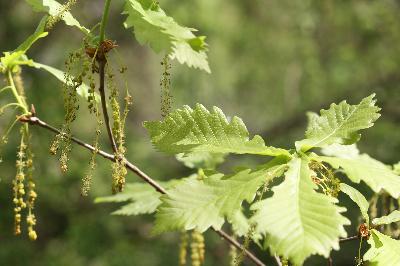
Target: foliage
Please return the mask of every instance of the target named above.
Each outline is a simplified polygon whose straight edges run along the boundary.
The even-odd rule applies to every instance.
[[[234,117],[229,121],[220,109],[214,106],[212,113],[199,103],[194,110],[187,106],[182,109],[178,109],[167,116],[164,121],[145,122],[144,125],[151,137],[152,142],[157,149],[161,151],[175,154],[180,153],[187,154],[193,152],[206,152],[224,154],[230,153],[243,154],[256,154],[272,156],[277,156],[281,155],[290,156],[289,152],[284,150],[266,146],[263,139],[257,135],[250,139],[246,127],[240,118]]]
[[[153,188],[147,184],[129,183],[123,192],[112,196],[97,198],[96,202],[126,203],[112,214],[128,216],[154,213],[155,221],[153,232],[182,231],[184,250],[181,255],[185,260],[188,234],[184,231],[193,230],[191,234],[192,265],[201,265],[204,261],[204,238],[202,233],[208,229],[220,230],[225,222],[229,223],[235,236],[244,236],[244,247],[248,249],[250,240],[255,240],[264,249],[296,265],[302,265],[307,258],[315,254],[329,257],[332,250],[339,250],[340,238],[347,236],[344,226],[352,223],[342,214],[346,211],[338,197],[340,191],[348,195],[357,205],[365,222],[370,248],[363,258],[375,265],[400,264],[398,253],[399,241],[378,231],[375,226],[398,222],[400,218],[398,209],[380,219],[368,214],[369,204],[363,194],[353,187],[345,183],[345,176],[354,183],[364,182],[375,194],[386,193],[397,200],[400,196],[399,165],[389,166],[365,154],[360,154],[354,144],[360,140],[362,130],[372,127],[379,116],[380,107],[376,106],[375,94],[371,94],[353,106],[345,101],[330,106],[328,110],[321,110],[320,114],[308,113],[309,120],[304,140],[294,142],[293,150],[268,146],[260,135],[251,136],[241,118],[226,116],[217,106],[209,110],[199,103],[193,109],[188,106],[172,111],[161,121],[148,121],[144,123],[154,146],[159,151],[175,155],[177,160],[196,171],[192,176],[158,183],[147,176],[144,178]],[[8,103],[20,107],[17,119],[7,131],[7,135],[17,121],[26,122],[20,131],[21,141],[17,158],[17,174],[14,181],[15,233],[20,234],[21,210],[28,206],[27,220],[29,236],[33,241],[38,237],[32,226],[37,224],[33,209],[33,202],[37,195],[33,189],[35,185],[32,175],[32,155],[25,161],[26,143],[30,145],[29,126],[35,123],[36,113],[33,107],[29,110],[23,87],[15,84],[24,65],[45,70],[64,83],[64,93],[66,114],[63,128],[53,142],[55,154],[60,141],[63,148],[61,159],[66,166],[72,138],[71,124],[75,119],[79,105],[75,95],[79,94],[89,102],[89,111],[95,115],[98,126],[105,124],[114,155],[101,155],[113,161],[113,167],[125,176],[128,168],[144,177],[126,158],[125,121],[131,101],[130,95],[126,85],[125,108],[122,114],[119,102],[119,92],[114,81],[115,75],[109,67],[112,58],[108,53],[117,46],[115,42],[104,37],[110,1],[106,1],[99,35],[95,26],[90,30],[81,25],[69,11],[76,1],[71,0],[62,5],[53,0],[28,0],[34,11],[48,13],[42,19],[34,33],[13,51],[5,52],[0,59],[0,72],[6,75],[8,85],[0,91],[11,89],[15,102]],[[194,29],[181,26],[163,11],[157,2],[146,0],[126,0],[122,14],[127,15],[124,25],[127,30],[133,28],[135,38],[141,44],[147,44],[156,52],[164,52],[166,56],[190,67],[198,68],[210,72],[206,53],[208,49],[204,36],[194,36]],[[71,74],[68,63],[66,72],[29,60],[27,53],[34,43],[45,37],[59,20],[63,20],[65,24],[79,29],[84,35],[84,46],[70,56],[69,63],[84,56],[84,63],[76,76]],[[263,160],[269,156],[274,158],[255,167],[244,166],[230,174],[224,173],[217,167],[223,163],[229,154],[244,155],[258,155]],[[93,146],[74,140],[79,144],[93,151],[93,157],[100,152],[97,141],[101,131],[97,128]],[[88,71],[92,73],[99,73],[99,95],[95,93],[96,85],[92,76],[88,76],[89,86],[82,82]],[[105,121],[100,120],[97,101],[101,103]],[[112,110],[112,130],[107,112],[107,104]],[[106,104],[105,88],[111,94]],[[25,199],[24,185],[30,189]],[[95,164],[93,159],[90,164],[93,169]],[[120,73],[125,71],[122,66]]]
[[[400,263],[400,255],[398,251],[400,247],[400,240],[395,240],[388,236],[381,233],[374,229],[371,232],[370,240],[369,238],[368,242],[371,247],[364,256],[364,260],[370,261],[370,265],[382,266],[385,265],[396,265]]]
[[[328,110],[321,110],[321,116],[311,115],[305,141],[296,142],[297,152],[268,147],[266,152],[259,149],[266,149],[263,141],[257,136],[250,140],[248,131],[241,120],[235,117],[229,122],[220,110],[215,107],[211,113],[199,104],[194,110],[188,107],[173,112],[161,122],[146,122],[145,125],[156,148],[162,151],[172,153],[188,153],[197,151],[223,153],[246,153],[286,157],[278,166],[289,166],[283,182],[272,189],[273,196],[254,203],[255,193],[263,184],[263,169],[251,173],[245,170],[229,178],[224,178],[220,175],[209,176],[204,181],[192,180],[181,184],[168,192],[158,210],[155,228],[156,232],[168,230],[189,230],[195,228],[202,231],[211,226],[218,228],[222,225],[224,216],[231,217],[235,210],[240,209],[243,199],[253,204],[252,208],[256,213],[249,222],[257,225],[257,232],[266,234],[265,247],[271,249],[271,254],[275,253],[290,259],[295,265],[301,265],[308,256],[318,254],[328,257],[331,249],[339,249],[338,239],[347,235],[343,227],[350,222],[341,214],[345,209],[338,206],[336,198],[340,189],[345,192],[359,205],[364,217],[368,221],[368,203],[362,195],[349,185],[341,184],[333,174],[333,170],[342,167],[345,174],[354,182],[365,181],[376,193],[383,189],[397,199],[399,191],[400,179],[390,168],[371,158],[354,151],[352,156],[347,156],[343,151],[344,146],[336,146],[334,151],[332,145],[352,144],[360,138],[358,130],[370,127],[379,115],[372,95],[362,100],[359,105],[350,105],[343,101],[338,105],[332,104]],[[332,156],[320,156],[307,150],[314,147],[325,147],[324,152]],[[245,183],[241,184],[236,179],[244,175],[253,185]],[[333,169],[329,169],[321,162],[326,162],[332,165]],[[231,181],[236,181],[237,188],[232,187]],[[283,171],[271,177],[282,175]],[[374,181],[380,178],[380,182]]]
[[[361,136],[358,131],[371,127],[373,123],[381,114],[378,114],[379,108],[375,106],[374,94],[364,99],[357,105],[349,105],[344,101],[338,104],[332,104],[328,110],[321,110],[321,115],[313,113],[309,113],[309,122],[306,134],[306,139],[296,143],[296,146],[298,150],[306,151],[315,147],[324,147],[330,144],[351,144],[359,140]]]
[[[134,27],[135,38],[142,44],[149,44],[151,48],[157,52],[164,51],[172,59],[177,59],[179,63],[186,64],[190,67],[198,68],[210,73],[210,69],[208,64],[206,52],[207,50],[207,45],[205,42],[205,36],[196,37],[193,33],[194,29],[181,26],[175,22],[173,18],[166,15],[159,5],[152,1],[146,0],[126,0],[123,14],[128,15],[124,24],[125,28],[129,28]]]

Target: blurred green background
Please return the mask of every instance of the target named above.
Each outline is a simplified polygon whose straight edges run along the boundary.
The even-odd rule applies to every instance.
[[[377,93],[378,105],[382,107],[382,116],[373,128],[365,131],[359,146],[362,151],[389,164],[400,160],[400,1],[394,0],[369,1],[291,0],[242,1],[198,0],[189,1],[163,0],[159,4],[181,24],[199,29],[199,34],[207,36],[211,75],[176,64],[172,67],[172,83],[173,107],[178,108],[185,104],[192,105],[199,102],[208,107],[218,106],[229,116],[237,115],[242,118],[251,133],[263,135],[269,145],[291,147],[295,140],[302,138],[306,123],[305,111],[315,111],[346,98],[349,103],[356,103],[373,92]],[[16,148],[19,130],[15,128],[7,145],[2,148],[3,161],[0,165],[0,265],[88,265],[92,266],[113,265],[178,265],[178,235],[173,233],[154,237],[150,235],[153,220],[152,216],[122,217],[108,215],[118,206],[92,203],[95,197],[110,195],[111,173],[110,162],[99,157],[90,197],[80,197],[80,181],[88,168],[90,153],[75,145],[72,152],[69,172],[64,175],[60,173],[57,158],[50,156],[48,151],[53,135],[47,131],[32,127],[38,196],[36,212],[38,221],[38,241],[32,242],[25,236],[13,237],[13,222],[11,181],[15,174]],[[140,46],[122,24],[124,17],[120,15],[124,1],[113,1],[106,37],[117,41],[119,53],[127,67],[127,79],[134,102],[127,124],[128,157],[153,178],[163,180],[185,176],[191,172],[171,157],[155,152],[142,125],[142,121],[160,119],[160,80],[162,69],[160,62],[163,56],[154,54],[149,48]],[[61,126],[64,114],[61,85],[51,76],[39,70],[24,68],[23,74],[29,102],[35,104],[38,116],[57,127]],[[34,13],[24,1],[2,1],[0,3],[0,51],[11,51],[34,31],[42,15]],[[79,48],[83,37],[77,30],[67,27],[61,22],[51,31],[49,36],[35,44],[29,52],[29,56],[36,61],[61,68],[68,53]],[[104,1],[78,1],[71,11],[84,26],[91,27],[100,20]],[[211,232],[207,232],[206,265],[228,265],[228,245]],[[86,108],[80,108],[78,120],[74,124],[74,134],[91,143],[94,133],[95,123]],[[334,265],[354,265],[354,259],[357,255],[358,243],[344,243],[340,252],[334,252]],[[229,158],[222,168],[226,172],[234,165],[253,165],[260,160],[244,156]],[[346,201],[347,215],[356,225],[358,221],[354,205]],[[0,117],[0,128],[2,133],[13,114],[9,112]],[[305,265],[326,265],[326,260],[311,257]],[[268,254],[252,246],[253,250],[263,259],[272,265]],[[127,177],[129,182],[142,182],[130,172]],[[106,139],[102,137],[101,147],[109,151]],[[350,236],[355,234],[356,226],[347,227]],[[111,59],[118,68],[118,57],[114,52]],[[1,94],[0,105],[11,99]],[[370,195],[370,191],[361,186],[362,190]]]

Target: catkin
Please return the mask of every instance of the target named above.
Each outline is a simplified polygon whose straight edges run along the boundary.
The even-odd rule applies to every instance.
[[[187,232],[186,231],[181,233],[179,251],[179,266],[185,266],[186,264],[187,249],[188,245],[189,236]]]
[[[33,158],[34,156],[30,148],[29,142],[28,141],[27,158],[26,164],[27,172],[27,177],[28,185],[27,183],[28,190],[26,203],[27,205],[28,213],[26,219],[28,227],[28,235],[31,241],[32,240],[36,240],[37,238],[37,234],[35,230],[36,221],[36,217],[34,213],[33,212],[35,206],[35,202],[37,197],[37,194],[35,190],[36,187],[34,178],[33,177],[33,169],[34,171],[33,162]]]
[[[172,103],[172,96],[170,91],[171,81],[170,75],[171,65],[169,62],[169,58],[166,55],[161,63],[163,67],[163,71],[162,76],[160,81],[161,93],[161,113],[162,117],[166,117],[169,113],[171,109]]]
[[[122,191],[125,185],[125,177],[127,174],[124,157],[126,152],[125,143],[125,135],[124,131],[125,123],[129,109],[129,107],[132,103],[132,98],[128,92],[125,98],[125,106],[122,118],[120,108],[118,101],[119,94],[116,85],[114,81],[114,75],[110,66],[107,64],[107,85],[110,90],[110,96],[109,98],[112,111],[113,124],[112,125],[112,133],[115,139],[117,147],[115,154],[116,161],[112,165],[112,193],[116,193]]]
[[[199,232],[195,230],[193,230],[191,236],[192,239],[190,247],[191,247],[191,258],[192,266],[200,266],[204,263],[205,255],[205,249],[204,236]]]
[[[65,78],[65,82],[63,86],[64,100],[64,111],[65,109],[64,123],[60,134],[57,134],[50,147],[50,153],[55,155],[61,146],[61,154],[59,159],[61,171],[64,173],[68,170],[69,153],[70,154],[72,148],[71,141],[72,134],[71,130],[71,126],[72,122],[76,120],[77,112],[79,108],[79,104],[77,94],[77,89],[82,83],[83,76],[80,73],[75,79],[71,74],[72,69],[72,65],[78,61],[81,57],[79,53],[70,53],[69,57],[65,63],[66,67]]]
[[[49,17],[46,23],[46,30],[49,30],[53,28],[56,23],[63,19],[65,13],[69,12],[72,7],[72,6],[76,4],[76,0],[68,0],[66,3],[60,6],[56,15],[52,16]]]
[[[21,138],[19,148],[17,155],[16,166],[17,172],[15,177],[13,181],[13,192],[14,214],[14,234],[17,235],[21,234],[21,218],[22,220],[21,213],[22,209],[26,208],[26,204],[24,200],[25,192],[24,184],[25,178],[25,170],[26,164],[24,160],[26,156],[26,150],[27,146],[25,140],[24,127],[21,127]]]

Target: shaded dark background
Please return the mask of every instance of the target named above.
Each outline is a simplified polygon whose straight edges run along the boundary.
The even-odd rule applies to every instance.
[[[218,106],[228,115],[241,117],[251,133],[263,135],[269,145],[292,147],[294,141],[302,138],[306,123],[305,111],[317,111],[331,103],[347,99],[349,103],[356,103],[373,92],[377,93],[378,105],[382,107],[382,116],[373,128],[366,130],[358,147],[362,150],[390,165],[400,160],[400,88],[400,1],[392,0],[370,1],[297,0],[241,1],[200,0],[186,1],[166,0],[160,2],[161,6],[181,24],[199,29],[199,33],[208,37],[211,75],[173,63],[172,80],[173,107],[178,108],[185,104],[192,105],[199,102],[208,107]],[[110,162],[99,158],[90,197],[80,197],[80,181],[87,169],[90,153],[75,146],[71,156],[69,173],[60,174],[57,158],[49,156],[48,148],[53,136],[43,129],[32,128],[38,193],[37,209],[39,240],[31,243],[26,236],[14,237],[11,186],[11,181],[15,174],[15,159],[18,131],[15,127],[8,144],[2,150],[3,161],[0,166],[0,265],[145,265],[177,265],[178,253],[178,235],[173,233],[155,237],[150,236],[153,218],[149,216],[131,217],[117,217],[108,215],[117,205],[93,204],[93,198],[110,194],[111,173]],[[117,41],[119,53],[128,67],[127,77],[135,103],[127,121],[128,157],[147,173],[160,180],[184,176],[191,172],[171,157],[155,152],[142,125],[142,121],[160,119],[160,99],[161,55],[156,55],[147,47],[141,47],[122,25],[124,17],[120,15],[124,1],[113,1],[106,36]],[[23,74],[29,102],[35,104],[39,117],[53,125],[60,126],[63,120],[63,107],[61,85],[51,76],[39,70],[24,68]],[[24,1],[10,1],[0,0],[0,51],[12,50],[34,31],[42,15],[34,13]],[[35,44],[27,55],[35,60],[61,69],[68,53],[80,47],[83,35],[75,29],[67,27],[61,22],[51,31],[49,36]],[[78,1],[71,11],[84,26],[91,27],[100,20],[104,1]],[[228,245],[211,232],[207,232],[206,265],[228,265]],[[85,108],[81,108],[74,129],[75,134],[88,142],[92,140],[95,123]],[[334,251],[334,265],[354,265],[354,258],[357,254],[358,243],[344,243],[339,253]],[[261,159],[234,156],[221,168],[225,170],[236,164],[253,165]],[[349,210],[346,215],[357,225],[357,214],[354,204],[344,202]],[[327,261],[312,257],[305,265],[325,265]],[[6,114],[0,118],[1,131],[14,114]],[[269,261],[269,255],[256,247],[252,247],[264,261]],[[129,172],[128,182],[141,182]],[[348,227],[349,235],[354,235],[355,229],[354,225]],[[0,103],[4,104],[10,100],[1,94]],[[102,147],[108,150],[106,139],[102,138]],[[113,54],[114,62],[118,62],[118,56]],[[361,186],[368,196],[371,192]]]

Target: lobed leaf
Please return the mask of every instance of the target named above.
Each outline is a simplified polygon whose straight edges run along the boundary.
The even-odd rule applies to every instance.
[[[164,11],[156,4],[151,1],[139,0],[126,0],[123,14],[128,15],[124,23],[125,28],[129,28],[133,27],[135,36],[141,45],[147,44],[156,52],[165,51],[171,59],[177,59],[179,63],[188,65],[190,67],[198,68],[210,73],[210,69],[208,64],[206,51],[207,47],[204,36],[196,37],[193,33],[194,29],[181,26],[175,22],[173,18],[166,15]]]
[[[393,171],[396,173],[394,174],[400,175],[400,162],[396,163],[398,164],[393,165]]]
[[[400,211],[398,210],[394,210],[394,211],[389,214],[390,215],[380,217],[378,218],[373,219],[372,223],[375,225],[382,225],[389,224],[395,222],[399,222],[400,220]]]
[[[305,158],[293,158],[289,163],[289,168],[285,175],[285,180],[279,185],[273,188],[273,196],[254,204],[251,208],[257,211],[250,221],[257,223],[257,232],[266,234],[265,246],[270,248],[272,254],[277,254],[289,259],[296,265],[301,265],[307,257],[313,254],[318,254],[328,257],[331,249],[339,249],[339,237],[345,237],[346,233],[343,226],[350,223],[347,219],[339,214],[346,209],[338,207],[334,203],[335,199],[324,194],[319,193],[315,191],[316,186],[311,179],[311,171],[308,166],[309,161]]]
[[[335,144],[331,144],[321,149],[321,153],[327,156],[333,157],[346,158],[354,158],[358,157],[360,153],[356,145],[356,144],[347,145]]]
[[[54,0],[26,0],[27,3],[32,7],[35,12],[43,12],[47,13],[52,16],[56,17],[61,15],[61,19],[65,22],[66,25],[70,26],[74,26],[76,27],[84,33],[87,34],[90,32],[88,29],[83,26],[81,26],[79,22],[75,19],[69,11],[66,11],[61,14],[59,13],[62,11],[63,7],[61,4]]]
[[[366,222],[369,226],[369,216],[368,214],[369,204],[365,197],[356,189],[344,183],[340,183],[340,189],[341,191],[349,196],[353,202],[357,204],[360,210],[363,217],[366,221]]]
[[[224,160],[225,154],[218,153],[200,152],[192,152],[194,153],[182,154],[184,153],[178,154],[176,155],[176,159],[181,162],[186,166],[190,168],[203,169],[215,169],[217,165],[221,164]]]
[[[361,136],[359,133],[360,130],[371,127],[375,121],[379,118],[380,114],[379,115],[380,107],[375,106],[376,100],[374,99],[375,93],[363,99],[358,105],[351,105],[344,101],[338,104],[332,104],[328,110],[321,110],[319,115],[312,112],[309,116],[309,122],[306,134],[306,139],[296,142],[296,146],[297,150],[306,151],[315,147],[323,147],[335,143],[348,145],[357,142]]]
[[[389,167],[365,154],[363,154],[353,158],[342,158],[319,156],[312,158],[319,161],[323,161],[329,164],[334,168],[342,168],[351,181],[358,183],[362,180],[373,190],[377,193],[383,189],[389,193],[392,197],[397,198],[400,196],[400,176],[396,175]]]
[[[155,190],[147,184],[141,183],[127,183],[124,191],[111,196],[99,197],[95,199],[95,203],[108,203],[129,202],[122,206],[111,214],[115,215],[123,215],[127,216],[143,214],[149,214],[155,212],[157,207],[161,204],[161,199],[160,201],[161,194]],[[178,180],[173,180],[166,182],[158,182],[167,188],[176,184]]]
[[[383,234],[376,230],[372,228],[368,242],[371,246],[369,250],[365,253],[363,258],[365,261],[369,261],[368,265],[377,266],[400,265],[400,241]]]
[[[249,169],[241,171],[230,177],[225,177],[221,174],[216,174],[206,178],[204,180],[190,179],[184,181],[169,191],[167,195],[162,196],[162,203],[158,209],[154,231],[156,233],[174,230],[189,230],[194,229],[203,232],[212,226],[219,229],[224,222],[224,216],[231,220],[237,214],[237,210],[241,210],[241,205],[244,200],[250,203],[253,201],[257,191],[262,184],[282,173],[281,171],[287,166],[279,165],[268,169],[264,169],[253,172]]]
[[[181,153],[188,154],[192,152],[204,152],[225,154],[229,153],[244,154],[254,154],[274,156],[284,155],[290,157],[290,153],[286,150],[272,147],[267,147],[261,137],[257,135],[251,140],[249,138],[249,133],[241,119],[237,117],[233,117],[230,122],[220,109],[215,106],[210,113],[202,104],[197,104],[195,109],[186,106],[171,113],[162,121],[145,122],[144,125],[150,135],[153,145],[159,150],[164,152],[176,154]]]

